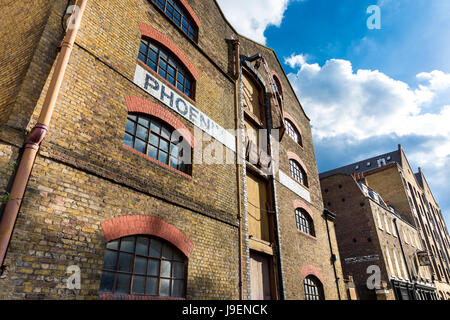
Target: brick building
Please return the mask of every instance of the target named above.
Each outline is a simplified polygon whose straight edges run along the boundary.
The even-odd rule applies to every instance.
[[[449,284],[449,235],[440,209],[432,194],[421,169],[414,175],[403,149],[400,144],[398,150],[326,172],[320,174],[321,184],[325,206],[337,215],[336,229],[344,274],[353,276],[360,296],[364,299],[450,299]],[[366,282],[369,276],[367,268],[372,265],[380,266],[382,279],[388,286],[380,291],[368,289]],[[428,256],[430,261],[420,261],[423,255]]]
[[[0,23],[0,160],[1,230],[12,230],[11,236],[2,235],[1,258],[0,299],[151,299],[155,298],[220,299],[347,299],[334,229],[334,216],[324,212],[309,122],[273,50],[240,36],[225,19],[217,3],[212,0],[145,0],[83,1],[80,29],[75,28],[73,45],[67,43],[62,25],[68,1],[33,0],[26,4],[13,2],[2,8],[5,18]],[[38,150],[22,196],[11,197],[25,166],[19,165],[32,150]],[[45,114],[55,87],[51,80],[62,74],[63,80],[48,127],[40,119],[50,120]],[[69,289],[66,282],[71,265],[81,273],[81,289]],[[66,70],[59,72],[59,57],[71,50]],[[234,136],[230,130],[246,128],[246,135]],[[269,134],[254,134],[264,128]],[[219,158],[225,153],[227,161]]]

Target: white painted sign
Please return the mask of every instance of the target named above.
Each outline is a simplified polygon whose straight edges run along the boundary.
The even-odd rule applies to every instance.
[[[199,128],[236,153],[236,143],[235,136],[230,133],[220,126],[171,88],[149,72],[139,65],[137,66],[134,78],[134,83],[140,87],[174,111],[179,114]]]
[[[289,176],[284,173],[280,170],[279,173],[279,182],[290,190],[309,202],[311,202],[310,194],[308,190],[307,190],[293,179]]]

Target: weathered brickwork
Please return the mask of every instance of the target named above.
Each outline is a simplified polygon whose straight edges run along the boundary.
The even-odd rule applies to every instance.
[[[186,299],[239,299],[238,191],[243,199],[245,177],[241,176],[241,190],[237,190],[235,155],[231,153],[231,164],[207,164],[201,161],[202,154],[194,151],[192,171],[184,174],[123,145],[128,112],[142,112],[163,120],[177,129],[182,128],[190,145],[204,152],[211,152],[209,145],[196,136],[194,125],[159,101],[134,83],[140,42],[143,34],[160,40],[190,71],[196,80],[194,98],[186,99],[224,129],[236,129],[235,109],[234,54],[231,39],[241,38],[242,55],[261,53],[280,82],[283,90],[283,107],[302,135],[303,146],[299,146],[286,134],[281,141],[280,169],[289,175],[289,155],[298,159],[308,174],[308,190],[312,201],[306,201],[276,181],[285,292],[286,299],[305,299],[303,278],[313,274],[322,282],[326,299],[339,299],[331,255],[338,252],[333,222],[325,220],[309,120],[305,114],[273,50],[238,35],[224,18],[215,1],[183,0],[195,14],[193,18],[199,27],[198,44],[188,38],[151,0],[115,0],[111,1],[89,1],[76,40],[54,111],[49,131],[42,145],[30,178],[4,263],[5,270],[0,281],[0,299],[100,299],[99,289],[106,243],[117,235],[138,232],[156,235],[178,246],[188,257]],[[0,114],[0,195],[7,192],[25,136],[36,123],[46,96],[63,32],[60,23],[67,1],[59,0],[44,6],[42,1],[33,1],[29,6],[32,18],[12,36],[9,49],[15,60],[10,63],[17,71],[7,90],[6,112]],[[298,232],[295,219],[296,206],[304,207],[314,217],[315,237]],[[82,277],[81,290],[68,290],[65,282],[68,276],[65,269],[72,265],[79,265]],[[38,25],[24,50],[19,50],[17,45],[32,23]],[[340,297],[346,299],[340,260],[335,265]],[[250,295],[248,270],[244,267],[243,279],[244,299]],[[123,221],[125,226],[112,231],[111,221]],[[247,228],[242,226],[243,244],[245,248]],[[250,263],[244,252],[242,266]],[[10,10],[19,10],[25,4],[17,4]],[[160,221],[164,227],[156,232],[155,227]]]

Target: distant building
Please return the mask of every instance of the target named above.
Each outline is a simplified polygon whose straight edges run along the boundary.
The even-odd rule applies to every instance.
[[[353,276],[358,293],[362,299],[450,299],[450,273],[449,269],[450,239],[441,210],[432,194],[420,167],[418,173],[414,174],[405,155],[403,148],[399,145],[398,150],[326,172],[320,174],[321,184],[325,207],[336,214],[336,230],[344,274]],[[366,281],[370,277],[367,268],[372,265],[378,265],[381,270],[382,280],[386,282],[386,288],[369,290]],[[430,266],[425,266],[426,262],[428,256]]]

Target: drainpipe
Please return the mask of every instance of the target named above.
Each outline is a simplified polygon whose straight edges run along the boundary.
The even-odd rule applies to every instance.
[[[35,160],[41,144],[47,134],[50,123],[56,102],[75,41],[86,6],[87,0],[78,0],[76,5],[79,9],[74,11],[74,17],[73,22],[67,30],[61,46],[61,50],[57,59],[55,68],[44,102],[37,124],[35,125],[25,143],[25,149],[23,154],[15,177],[12,186],[10,194],[10,199],[6,205],[0,225],[0,266],[4,265],[3,264],[8,246],[23,198],[25,191]]]
[[[332,246],[330,233],[328,223],[328,221],[335,221],[335,219],[336,215],[327,209],[325,209],[324,212],[324,217],[325,219],[327,232],[331,256],[333,258],[335,257]],[[341,300],[341,297],[339,285],[339,279],[337,275],[337,272],[335,264],[336,261],[333,259],[333,261],[332,261],[335,279],[336,286],[339,300]]]
[[[238,211],[239,227],[238,226],[239,239],[239,300],[243,300],[243,278],[242,255],[242,221],[241,178],[240,170],[241,170],[239,163],[240,163],[241,152],[240,144],[241,146],[241,139],[239,109],[240,103],[239,99],[240,83],[239,81],[240,77],[240,43],[238,39],[234,39],[233,43],[235,54],[235,73],[234,77],[235,83],[235,112],[236,134],[236,168],[237,190]]]

